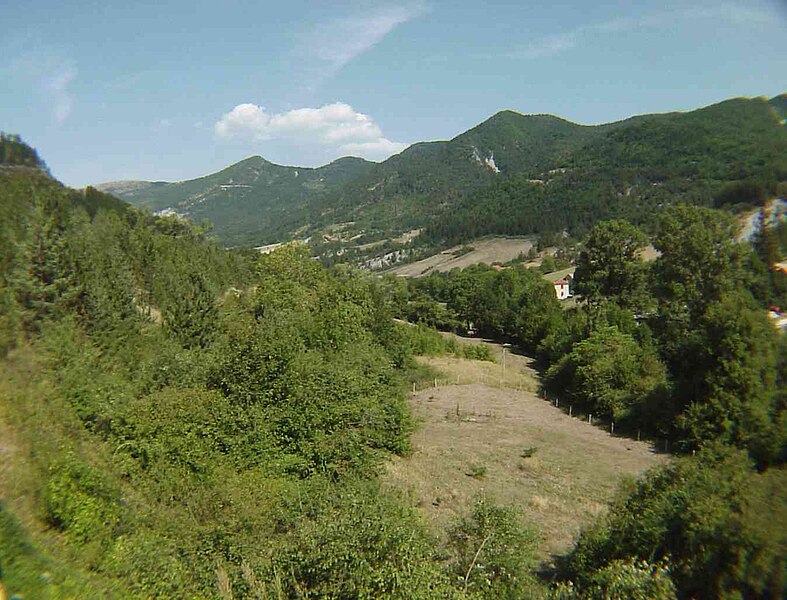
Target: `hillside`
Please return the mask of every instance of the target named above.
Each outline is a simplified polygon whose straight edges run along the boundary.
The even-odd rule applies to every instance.
[[[280,239],[279,233],[299,226],[307,220],[306,206],[309,201],[344,183],[361,175],[371,167],[371,163],[357,158],[343,158],[316,169],[276,165],[256,156],[248,158],[211,175],[188,181],[170,183],[164,182],[130,181],[110,182],[96,185],[98,189],[115,195],[135,205],[158,211],[167,209],[197,222],[206,219],[212,223],[219,238],[228,245],[251,245]]]
[[[523,234],[558,232],[566,230],[575,237],[582,237],[593,223],[606,218],[623,217],[647,227],[662,207],[677,203],[717,206],[727,203],[725,196],[735,197],[733,202],[755,207],[767,196],[783,190],[787,176],[787,132],[772,109],[775,101],[736,99],[687,113],[678,113],[622,123],[617,127],[605,128],[555,168],[536,173],[522,174],[499,182],[471,196],[433,220],[423,236],[438,245],[453,243],[488,233]]]
[[[643,115],[604,125],[584,126],[550,115],[525,115],[506,109],[449,141],[419,142],[380,164],[345,157],[318,169],[278,166],[254,156],[207,177],[181,182],[116,182],[97,186],[132,203],[156,210],[171,209],[194,220],[211,219],[217,237],[227,245],[253,245],[313,235],[342,222],[341,244],[316,250],[331,257],[350,250],[346,257],[369,257],[373,251],[355,247],[392,239],[410,230],[426,229],[415,245],[442,248],[487,234],[541,234],[566,230],[579,237],[597,220],[620,215],[645,225],[660,206],[681,202],[712,206],[726,203],[725,196],[735,196],[735,203],[753,206],[787,179],[787,134],[783,126],[785,94],[771,99],[734,99],[686,113]],[[734,187],[744,185],[746,192],[741,194]]]
[[[201,228],[173,216],[154,216],[92,188],[72,191],[49,176],[33,150],[15,138],[0,170],[0,598],[359,598],[489,600],[531,598],[635,598],[784,597],[785,530],[772,524],[785,521],[785,341],[763,315],[771,299],[762,294],[771,250],[783,257],[782,233],[766,229],[754,252],[734,241],[735,221],[723,211],[687,206],[667,208],[653,243],[661,254],[646,266],[632,252],[646,237],[627,222],[599,223],[580,254],[575,291],[584,301],[565,311],[541,273],[520,267],[498,270],[482,265],[417,278],[375,277],[344,265],[326,269],[300,244],[286,244],[267,254],[220,248]],[[491,337],[495,344],[439,333],[430,324]],[[617,481],[658,465],[614,494]],[[653,456],[640,436],[677,456]],[[557,550],[549,572],[539,562]]]

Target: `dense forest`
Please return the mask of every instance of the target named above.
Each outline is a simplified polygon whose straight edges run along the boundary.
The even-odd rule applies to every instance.
[[[51,178],[33,150],[4,135],[0,171],[0,542],[0,580],[9,593],[38,598],[188,597],[207,598],[600,598],[779,597],[786,589],[785,473],[787,345],[764,316],[764,307],[784,295],[784,276],[769,269],[774,257],[784,257],[782,227],[766,227],[752,246],[734,242],[735,224],[726,212],[692,206],[670,206],[655,224],[653,242],[662,256],[644,264],[637,253],[648,237],[626,221],[604,221],[591,229],[579,259],[575,289],[582,302],[564,310],[540,273],[517,267],[498,271],[484,266],[412,280],[373,277],[345,265],[324,268],[301,244],[287,245],[268,255],[222,249],[208,237],[207,229],[173,217],[155,217],[94,189],[69,190]],[[532,528],[511,508],[482,498],[439,539],[428,529],[409,498],[383,485],[379,474],[389,456],[408,453],[415,424],[406,401],[409,383],[425,375],[412,356],[426,352],[452,352],[483,360],[490,357],[449,344],[431,328],[468,330],[512,342],[536,356],[544,372],[545,393],[570,399],[577,410],[617,423],[620,432],[666,439],[676,458],[621,490],[607,514],[581,536],[553,573],[541,573],[534,559]],[[395,322],[394,316],[424,325],[414,327]]]

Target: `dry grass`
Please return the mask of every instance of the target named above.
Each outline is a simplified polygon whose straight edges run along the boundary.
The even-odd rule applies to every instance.
[[[602,512],[623,478],[637,476],[647,469],[666,460],[664,456],[655,454],[648,444],[617,437],[566,414],[534,394],[537,381],[524,356],[508,355],[507,372],[501,385],[502,365],[442,357],[423,359],[427,364],[441,371],[446,380],[463,382],[491,377],[493,385],[471,383],[426,389],[412,395],[413,409],[422,424],[413,437],[413,453],[408,457],[394,459],[388,466],[386,477],[388,484],[408,491],[439,537],[452,519],[468,512],[474,497],[482,493],[501,503],[520,507],[526,519],[538,528],[542,537],[540,548],[542,558],[567,549],[581,528],[589,524]]]
[[[472,265],[482,263],[491,264],[495,262],[504,263],[516,258],[521,254],[527,254],[533,244],[533,240],[524,238],[491,237],[475,240],[467,243],[468,246],[472,246],[474,250],[460,256],[456,256],[461,246],[454,247],[422,260],[395,268],[388,271],[394,274],[407,277],[417,277],[433,271],[449,271],[454,268],[465,268]]]

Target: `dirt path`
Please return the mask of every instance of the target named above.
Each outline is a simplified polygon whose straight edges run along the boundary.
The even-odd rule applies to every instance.
[[[536,395],[536,378],[526,357],[507,354],[507,374],[501,378],[502,364],[446,358],[424,359],[427,363],[451,377],[470,379],[480,374],[491,376],[492,384],[466,383],[422,390],[412,395],[413,411],[422,424],[413,437],[413,453],[410,457],[396,459],[389,464],[386,480],[393,485],[409,491],[438,535],[453,518],[467,513],[476,494],[484,494],[502,504],[512,504],[521,508],[526,520],[534,525],[542,536],[541,550],[543,558],[568,548],[581,527],[588,525],[603,511],[622,479],[636,476],[667,458],[654,453],[648,444],[612,436],[601,429],[569,416]],[[502,355],[502,347],[496,346],[495,351]]]

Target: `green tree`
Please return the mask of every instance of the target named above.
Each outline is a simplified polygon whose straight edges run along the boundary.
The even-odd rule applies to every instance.
[[[204,348],[212,341],[216,333],[218,322],[218,304],[214,294],[210,289],[203,273],[192,271],[181,275],[171,282],[168,296],[162,308],[165,329],[186,348]]]
[[[775,468],[761,475],[753,472],[745,452],[719,445],[704,449],[695,456],[678,459],[651,472],[628,493],[620,496],[612,505],[609,514],[581,535],[564,568],[563,575],[582,588],[595,585],[600,573],[616,561],[646,561],[653,564],[668,560],[670,574],[679,597],[721,598],[761,598],[782,597],[785,591],[785,566],[783,560],[787,539],[785,527],[773,526],[785,519],[785,471]]]
[[[575,344],[570,352],[547,371],[547,385],[555,392],[567,392],[571,401],[594,414],[616,420],[629,415],[631,411],[646,403],[649,396],[662,390],[666,385],[666,371],[653,348],[639,345],[631,335],[621,332],[614,325],[596,329],[585,339]]]
[[[639,250],[647,244],[647,238],[640,230],[626,221],[616,220],[599,223],[593,227],[578,260],[574,288],[576,293],[582,296],[592,305],[597,304],[603,299],[610,299],[624,307],[642,308],[645,303],[645,266],[638,254]]]
[[[495,505],[483,498],[477,498],[474,503],[471,514],[457,523],[449,532],[448,544],[451,555],[450,567],[457,586],[474,597],[493,599],[518,599],[542,596],[541,589],[532,573],[537,542],[534,533],[522,524],[520,517],[514,509]]]
[[[786,440],[780,436],[775,425],[778,420],[776,377],[778,360],[777,349],[778,335],[763,313],[746,306],[746,300],[733,293],[710,307],[700,320],[699,325],[704,343],[699,348],[700,355],[693,358],[694,395],[678,421],[685,449],[696,449],[703,441],[716,440],[749,449],[758,461],[767,461],[777,457]]]

